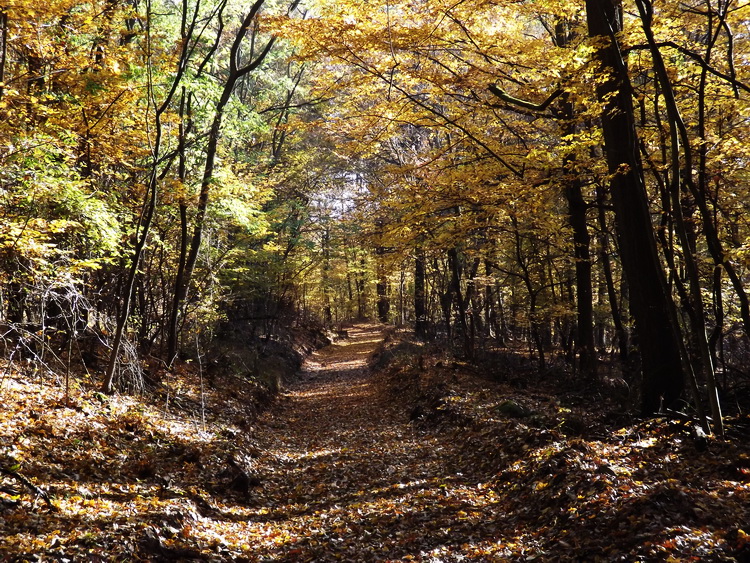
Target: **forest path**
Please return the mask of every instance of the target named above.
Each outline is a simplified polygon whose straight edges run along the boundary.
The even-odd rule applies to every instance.
[[[464,483],[460,474],[452,474],[443,461],[450,459],[453,446],[446,437],[423,434],[412,429],[402,401],[387,392],[383,374],[372,373],[367,364],[383,339],[383,328],[376,325],[358,325],[348,330],[348,338],[316,352],[305,364],[299,381],[286,390],[277,406],[260,421],[258,439],[265,453],[259,461],[263,478],[256,515],[248,521],[250,550],[262,561],[322,561],[451,560],[442,557],[470,547],[467,543],[494,535],[493,525],[483,521],[494,503],[491,492],[478,484]]]

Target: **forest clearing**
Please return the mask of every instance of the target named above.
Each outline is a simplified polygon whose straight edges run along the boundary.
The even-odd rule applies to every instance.
[[[750,418],[731,421],[732,440],[699,440],[686,420],[663,418],[628,422],[613,404],[582,390],[563,393],[548,381],[525,391],[450,362],[438,352],[391,331],[383,344],[384,327],[371,324],[350,327],[347,338],[315,352],[267,411],[254,421],[225,379],[201,395],[196,373],[164,381],[158,390],[162,400],[138,401],[126,396],[104,397],[89,388],[63,404],[58,390],[13,377],[2,382],[6,408],[0,431],[3,440],[13,437],[23,461],[19,470],[45,492],[43,498],[17,481],[3,480],[0,559],[11,561],[745,561],[750,558],[750,539],[742,527],[750,515]]]
[[[750,452],[750,0],[286,0],[7,0],[0,5],[0,557],[13,561],[71,560],[350,561],[748,561]]]

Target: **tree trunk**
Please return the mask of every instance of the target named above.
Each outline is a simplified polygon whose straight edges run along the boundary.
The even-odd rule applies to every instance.
[[[159,169],[161,156],[162,128],[162,115],[170,106],[185,74],[192,49],[190,43],[196,20],[189,22],[187,9],[182,14],[181,30],[183,40],[179,60],[176,66],[176,73],[162,102],[154,111],[155,130],[151,153],[151,167],[148,185],[144,198],[142,214],[138,221],[136,233],[136,242],[123,296],[123,303],[118,320],[109,360],[102,387],[103,392],[111,394],[119,354],[129,317],[132,303],[134,284],[150,232],[156,207],[158,183],[160,178]],[[149,29],[152,15],[150,8],[147,17],[147,29]],[[153,83],[149,82],[149,96],[154,97]],[[151,65],[152,52],[146,64]]]
[[[592,379],[596,377],[597,369],[597,359],[594,334],[592,274],[592,267],[590,253],[590,236],[588,230],[586,216],[587,206],[582,194],[582,184],[578,176],[573,176],[567,182],[565,188],[565,195],[568,205],[568,221],[573,231],[576,284],[576,328],[575,349],[578,355],[580,372],[583,377]],[[565,157],[565,164],[567,168],[572,162],[572,157]]]
[[[470,332],[467,317],[467,311],[466,302],[461,287],[461,264],[457,249],[454,247],[448,251],[448,257],[451,275],[450,290],[456,297],[455,301],[458,309],[458,319],[462,334],[464,353],[468,359],[473,359],[474,353],[472,336]]]
[[[700,365],[708,388],[711,407],[717,433],[723,437],[723,427],[722,416],[715,379],[714,368],[707,336],[704,308],[698,266],[694,253],[694,237],[691,236],[682,213],[682,203],[680,195],[681,179],[693,187],[692,153],[687,130],[680,114],[665,64],[657,45],[651,27],[653,13],[651,4],[645,0],[636,0],[643,26],[651,52],[657,77],[662,87],[669,120],[671,159],[671,174],[670,191],[676,227],[683,249],[683,259],[688,276],[692,313],[690,317],[693,327],[693,338],[699,351]],[[700,403],[697,382],[692,381],[696,403]],[[680,157],[680,144],[684,153],[685,169],[681,170]],[[704,420],[704,427],[708,426]]]
[[[356,278],[357,302],[358,318],[362,320],[365,316],[365,292],[366,282],[365,278],[366,266],[365,258],[363,256],[360,260],[360,270],[357,274]]]
[[[388,323],[390,319],[390,300],[388,296],[388,282],[384,267],[381,263],[383,259],[380,259],[378,265],[378,280],[376,284],[378,320],[383,323]],[[381,246],[376,249],[376,253],[380,256],[385,252]]]
[[[333,318],[331,302],[330,273],[331,268],[330,261],[330,232],[328,227],[326,227],[322,239],[322,246],[323,262],[321,276],[321,280],[323,304],[324,324],[327,327],[331,327],[333,323]]]
[[[0,10],[0,100],[2,99],[4,94],[5,72],[7,56],[8,36],[8,18],[6,13]]]
[[[603,106],[601,116],[605,150],[610,176],[610,189],[623,269],[630,288],[630,306],[634,318],[638,344],[641,354],[643,382],[642,393],[642,410],[647,413],[657,412],[664,406],[671,406],[680,398],[684,385],[684,379],[680,349],[681,336],[677,325],[674,304],[667,288],[666,279],[659,258],[652,226],[635,127],[632,93],[626,66],[616,35],[622,28],[622,9],[619,1],[605,0],[585,0],[589,35],[602,43],[596,54],[601,66],[602,79],[596,87],[597,95]]]
[[[620,305],[618,301],[609,254],[609,238],[602,194],[597,194],[598,198],[598,215],[600,231],[599,242],[599,258],[606,287],[607,296],[618,345],[619,358],[623,366],[627,364],[629,357],[628,333],[624,324]]]
[[[178,268],[175,277],[174,290],[168,328],[167,365],[171,365],[178,353],[178,345],[179,331],[178,327],[180,312],[180,307],[185,297],[183,293],[185,268],[186,264],[188,235],[187,202],[182,198],[178,205],[180,220],[180,244]],[[190,102],[186,95],[186,91],[183,86],[180,103],[180,120],[178,144],[179,161],[178,166],[178,180],[184,184],[187,175],[186,152],[186,138],[191,126],[191,122],[186,123],[186,119],[190,121]]]
[[[18,324],[23,323],[26,307],[26,303],[27,291],[24,284],[15,279],[8,283],[7,298],[7,308],[6,317],[9,323]]]
[[[239,66],[240,53],[243,40],[251,28],[251,24],[264,4],[264,0],[256,0],[243,20],[240,28],[233,41],[230,53],[230,68],[220,98],[216,104],[212,123],[209,132],[206,150],[206,158],[194,220],[193,231],[180,283],[175,282],[175,294],[174,307],[179,312],[187,295],[202,242],[206,215],[214,179],[215,163],[225,109],[240,78],[256,69],[268,55],[275,42],[275,37],[270,39],[261,52],[253,59],[254,49],[250,50],[251,60],[243,66]],[[179,346],[176,341],[175,350]]]
[[[415,260],[414,287],[415,333],[416,337],[420,339],[426,339],[428,335],[428,326],[427,309],[425,287],[425,259],[423,251],[418,250]]]
[[[498,310],[502,311],[501,295],[499,290],[496,291],[493,283],[489,280],[485,285],[485,324],[487,328],[487,335],[496,340],[499,346],[506,346],[505,337],[505,332],[498,316]],[[492,271],[491,265],[485,259],[485,275],[489,278]]]

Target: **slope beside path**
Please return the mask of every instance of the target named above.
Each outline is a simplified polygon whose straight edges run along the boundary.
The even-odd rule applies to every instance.
[[[498,534],[491,513],[493,490],[468,482],[449,466],[456,457],[450,437],[419,432],[409,421],[409,402],[392,390],[391,372],[372,372],[368,363],[385,338],[383,327],[363,324],[349,328],[348,337],[311,355],[297,378],[258,420],[255,416],[253,381],[238,374],[206,374],[206,381],[190,371],[164,375],[163,383],[147,397],[106,396],[84,389],[68,400],[60,400],[60,388],[28,380],[23,372],[9,372],[0,389],[7,411],[0,419],[0,461],[8,471],[17,469],[50,496],[47,506],[7,474],[0,477],[0,560],[19,561],[323,561],[452,560],[447,553],[467,555]]]

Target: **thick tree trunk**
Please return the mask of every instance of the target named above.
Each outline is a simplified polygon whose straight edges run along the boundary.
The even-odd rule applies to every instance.
[[[593,311],[592,265],[590,254],[591,238],[588,231],[587,220],[587,206],[583,195],[582,182],[574,169],[576,158],[575,154],[566,154],[563,160],[563,167],[566,174],[564,194],[568,204],[568,221],[573,233],[576,282],[576,306],[577,312],[575,336],[575,352],[578,356],[580,373],[586,378],[595,378],[597,371],[597,359],[595,341]],[[561,96],[561,110],[563,135],[575,135],[574,107],[567,94]],[[560,19],[555,27],[555,40],[558,47],[564,48],[569,46],[573,36],[567,19]]]
[[[681,180],[693,188],[693,193],[698,191],[693,182],[692,150],[686,126],[679,111],[672,86],[664,60],[658,47],[651,27],[653,15],[653,9],[651,3],[644,0],[636,0],[643,26],[651,52],[655,71],[662,88],[669,120],[670,138],[671,168],[670,193],[672,198],[676,229],[683,248],[683,260],[689,281],[691,312],[690,317],[693,329],[692,337],[699,351],[700,365],[708,388],[711,407],[717,434],[723,435],[722,415],[716,385],[713,362],[708,341],[699,269],[695,253],[695,232],[682,215]],[[697,381],[693,378],[691,382],[695,396],[696,404],[700,403]],[[684,170],[681,170],[680,151],[684,151]],[[704,429],[708,430],[708,424],[704,417],[703,423]]]
[[[625,62],[616,35],[622,28],[622,12],[620,2],[609,0],[585,0],[589,35],[603,43],[597,53],[604,79],[597,84],[597,94],[602,106],[602,128],[608,168],[611,176],[610,188],[623,269],[630,288],[630,307],[634,318],[638,344],[641,354],[643,380],[642,409],[647,413],[657,412],[663,405],[671,405],[680,398],[684,384],[679,329],[676,325],[673,302],[667,288],[666,280],[658,255],[650,214],[637,141],[631,90]]]

